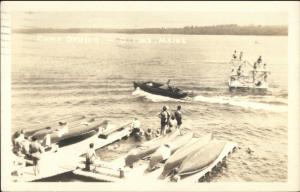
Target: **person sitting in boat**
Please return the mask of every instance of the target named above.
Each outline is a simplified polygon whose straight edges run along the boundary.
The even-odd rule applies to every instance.
[[[90,171],[90,165],[93,164],[98,164],[98,161],[100,161],[100,157],[98,156],[97,155],[94,148],[94,143],[91,143],[90,142],[89,147],[86,154],[86,159],[85,166],[87,171]]]
[[[146,83],[147,86],[153,86],[153,83],[151,82]]]
[[[131,123],[132,133],[137,141],[138,140],[139,140],[142,135],[140,134],[142,134],[141,131],[141,123],[136,116],[133,120],[132,125]]]
[[[44,152],[44,149],[36,137],[33,136],[32,139],[32,143],[31,141],[30,146],[29,153],[30,151],[30,156],[33,162],[34,174],[37,175],[39,174],[39,161],[43,152]]]
[[[235,60],[237,58],[236,51],[236,49],[233,54],[233,57],[231,57]]]
[[[257,62],[257,63],[259,66],[262,62],[262,60],[261,56],[259,56],[256,62]]]
[[[64,124],[63,122],[59,122],[59,128],[57,130],[59,138],[60,137],[65,134],[69,132],[69,129],[66,121]]]
[[[48,134],[46,134],[43,140],[42,144],[45,148],[45,149],[47,152],[50,148],[51,150],[51,136],[48,132]]]
[[[155,138],[156,137],[159,137],[160,135],[160,131],[161,133],[160,129],[157,129],[154,133]]]
[[[168,111],[167,112],[167,107],[165,106],[163,106],[163,108],[160,114],[159,115],[159,116],[161,120],[161,133],[159,134],[164,135],[166,134],[166,127],[168,126],[169,122],[170,115]]]
[[[169,85],[171,80],[169,78],[167,82],[166,83],[166,84],[163,85],[159,88],[166,89],[170,89],[170,85]]]
[[[21,155],[21,152],[23,147],[23,143],[25,139],[24,132],[23,130],[16,132],[15,137],[15,139],[13,141],[14,146],[14,150],[17,155]]]
[[[242,65],[240,65],[237,70],[237,74],[238,78],[241,76],[242,72]]]
[[[239,60],[242,60],[243,54],[243,52],[241,51],[239,56]]]
[[[145,131],[145,136],[146,140],[151,140],[153,135],[152,129],[148,128],[146,132]]]

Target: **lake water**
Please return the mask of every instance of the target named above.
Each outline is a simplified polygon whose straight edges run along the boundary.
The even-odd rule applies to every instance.
[[[108,119],[116,123],[130,120],[134,117],[138,117],[141,121],[144,129],[160,127],[160,121],[157,116],[163,105],[167,105],[174,111],[179,103],[183,112],[183,127],[191,130],[200,136],[212,131],[215,138],[237,142],[240,148],[228,158],[226,168],[211,180],[212,182],[225,181],[255,181],[269,182],[274,181],[283,182],[287,180],[288,90],[288,40],[286,36],[243,36],[163,35],[89,34],[12,34],[12,129],[28,128],[36,124],[57,119],[70,114],[82,114],[103,119]],[[269,92],[265,95],[230,94],[227,85],[231,67],[228,63],[235,49],[244,53],[244,58],[253,63],[260,54],[271,72],[269,79]],[[148,94],[142,91],[134,91],[132,81],[139,80],[150,80],[165,82],[171,78],[171,84],[176,85],[185,90],[193,92],[194,96],[179,100]],[[247,146],[254,150],[253,154],[246,153]]]

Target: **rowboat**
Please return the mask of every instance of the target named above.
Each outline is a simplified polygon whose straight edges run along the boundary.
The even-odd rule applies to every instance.
[[[223,141],[213,140],[212,141],[208,143],[208,144],[201,148],[197,151],[191,154],[186,158],[185,158],[180,166],[178,171],[178,175],[182,176],[183,175],[189,175],[200,171],[214,161],[219,156],[226,144],[227,143]]]
[[[169,158],[171,154],[172,154],[181,147],[186,144],[192,139],[193,135],[192,131],[188,133],[185,133],[187,134],[177,136],[175,139],[169,142],[164,144],[156,150],[154,154],[151,155],[149,165],[149,170],[151,170],[160,162]]]
[[[161,136],[157,138],[143,144],[134,149],[131,150],[125,158],[125,166],[132,166],[134,162],[135,162],[151,154],[157,150],[162,144],[170,141],[175,138],[179,133],[180,132],[176,131],[165,136]]]
[[[170,157],[166,162],[162,174],[161,172],[161,177],[163,178],[169,174],[175,168],[181,165],[181,164],[186,157],[194,153],[210,142],[212,138],[212,134],[210,133],[209,133],[200,138],[194,139],[179,149],[172,155]]]
[[[161,83],[149,81],[146,82],[133,82],[134,86],[135,89],[139,88],[142,90],[153,94],[165,96],[177,99],[180,99],[185,97],[189,94],[178,87],[166,85]]]

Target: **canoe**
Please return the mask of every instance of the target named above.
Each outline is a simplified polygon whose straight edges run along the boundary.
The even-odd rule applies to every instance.
[[[187,156],[194,153],[201,148],[206,145],[210,142],[212,138],[212,134],[210,133],[208,134],[207,134],[202,137],[195,140],[192,140],[188,143],[179,149],[173,154],[171,156],[166,162],[162,173],[161,175],[163,178],[169,174],[174,168],[178,167]]]
[[[195,173],[200,171],[214,161],[220,154],[224,148],[226,144],[226,142],[217,140],[212,140],[212,141],[194,153],[191,154],[185,159],[184,160],[180,166],[178,171],[178,175],[182,176],[183,175],[187,175]]]
[[[82,135],[87,134],[92,131],[98,131],[100,127],[105,126],[107,123],[107,121],[104,121],[96,120],[92,122],[91,122],[88,124],[79,124],[71,129],[66,133],[63,133],[63,134],[58,131],[54,131],[50,133],[51,143],[55,143],[60,142],[64,140],[68,139]],[[43,138],[39,138],[37,139],[41,139]]]
[[[157,138],[152,141],[152,140],[141,145],[136,148],[131,150],[128,154],[125,159],[125,165],[128,166],[132,166],[134,162],[138,161],[138,160],[143,158],[149,155],[157,150],[162,144],[170,141],[175,138],[180,133],[177,131],[175,131],[165,136],[161,136]]]
[[[120,126],[108,123],[108,124],[105,128],[101,133],[99,136],[99,138],[106,139],[108,136],[109,135],[114,132],[122,130],[127,127],[131,125],[131,123],[125,123],[125,124]]]
[[[192,131],[188,133],[185,133],[187,134],[177,136],[175,139],[167,143],[165,143],[155,151],[156,152],[152,154],[150,158],[149,167],[150,170],[154,168],[157,164],[164,160],[168,159],[171,156],[168,156],[172,154],[181,147],[186,144],[192,139],[193,135]],[[167,151],[164,150],[169,150]]]
[[[60,125],[55,125],[57,126],[50,127],[43,129],[40,130],[35,132],[31,135],[29,136],[34,137],[36,137],[38,139],[43,139],[46,135],[47,134],[51,134],[58,131],[58,130],[62,128]],[[74,128],[76,128],[82,124],[89,123],[90,123],[96,120],[93,118],[89,118],[91,119],[79,119],[67,124],[68,129],[71,130]]]
[[[59,122],[66,123],[70,124],[71,123],[75,121],[77,121],[85,118],[85,116],[81,115],[73,115],[75,116],[66,117],[43,123],[41,123],[37,125],[35,125],[29,128],[21,128],[19,129],[24,129],[24,134],[27,136],[31,135],[38,131],[45,130],[49,129],[49,127],[51,128],[58,127],[59,123]]]
[[[177,99],[180,99],[185,97],[189,94],[187,92],[177,87],[173,86],[168,86],[161,83],[149,81],[145,82],[133,82],[135,90],[136,89],[139,87],[142,90],[147,92],[150,93],[158,95],[165,96]]]

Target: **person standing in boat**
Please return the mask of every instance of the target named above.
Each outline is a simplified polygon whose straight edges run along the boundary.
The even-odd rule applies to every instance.
[[[260,55],[256,62],[257,64],[257,68],[261,68],[262,61],[262,57]]]
[[[243,52],[241,51],[239,56],[239,60],[242,60],[243,54]]]
[[[164,136],[166,133],[166,127],[168,126],[169,120],[169,114],[167,110],[167,107],[165,106],[163,106],[163,108],[160,114],[159,115],[159,116],[161,120],[161,132],[160,134]]]
[[[234,60],[238,57],[237,56],[236,53],[237,55],[236,51],[237,50],[235,50],[232,57]]]
[[[181,106],[179,106],[181,105],[177,106],[177,109],[174,114],[175,118],[177,122],[177,124],[176,128],[179,130],[182,124],[182,117]]]

